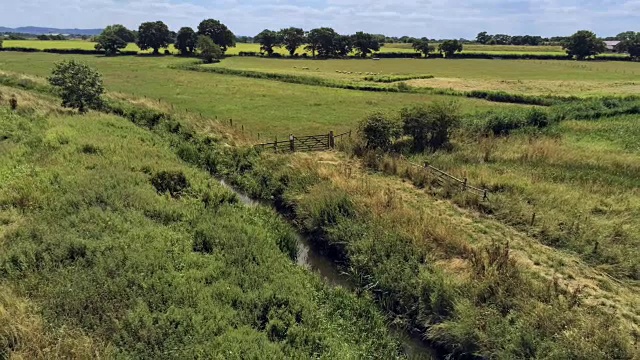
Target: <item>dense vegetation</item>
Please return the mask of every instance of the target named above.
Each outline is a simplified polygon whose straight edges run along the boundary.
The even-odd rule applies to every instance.
[[[291,262],[297,253],[297,240],[289,226],[269,209],[242,207],[235,196],[202,171],[184,165],[173,151],[184,156],[186,129],[174,133],[159,129],[155,134],[137,127],[123,118],[92,113],[81,117],[28,94],[18,93],[18,110],[7,109],[7,89],[2,87],[0,160],[0,234],[1,238],[0,273],[3,282],[40,305],[46,329],[59,329],[68,337],[50,356],[81,356],[92,348],[79,336],[73,341],[69,336],[80,331],[95,340],[94,355],[155,358],[216,357],[233,358],[386,357],[400,356],[398,344],[389,337],[384,320],[367,297],[357,297],[342,289],[329,289],[315,276]],[[0,311],[0,357],[35,351],[47,341],[28,345],[38,326],[32,323],[33,333],[23,331],[16,319],[5,319]],[[138,121],[143,121],[145,112],[140,111]]]

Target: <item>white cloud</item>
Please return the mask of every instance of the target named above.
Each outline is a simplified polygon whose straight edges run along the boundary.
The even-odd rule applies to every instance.
[[[0,0],[0,26],[16,27],[29,25],[68,28],[99,28],[114,23],[122,23],[133,28],[143,21],[164,20],[173,30],[183,26],[195,26],[204,18],[216,18],[227,24],[236,34],[252,35],[265,28],[276,29],[287,26],[296,26],[308,29],[321,26],[329,26],[344,34],[361,30],[392,35],[408,35],[441,38],[473,37],[479,32],[518,34],[536,34],[548,36],[569,34],[579,29],[591,29],[602,35],[613,35],[626,30],[636,30],[640,0],[463,0],[454,2],[445,0],[367,0],[254,0],[218,0],[214,3],[204,0],[67,0],[60,2],[45,0]]]

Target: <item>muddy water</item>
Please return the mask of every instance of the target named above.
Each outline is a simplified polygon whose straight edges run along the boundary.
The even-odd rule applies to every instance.
[[[298,243],[297,264],[319,275],[331,286],[340,286],[351,290],[355,290],[355,286],[349,279],[347,275],[339,271],[338,267],[327,257],[315,248],[307,238],[301,234],[296,232]],[[405,331],[393,325],[389,325],[390,332],[401,342],[404,351],[409,359],[437,359],[436,352],[425,344],[417,335],[410,335]],[[234,192],[242,203],[248,206],[254,207],[262,205],[270,207],[269,203],[263,203],[254,200],[230,186],[224,180],[220,180],[221,185]]]

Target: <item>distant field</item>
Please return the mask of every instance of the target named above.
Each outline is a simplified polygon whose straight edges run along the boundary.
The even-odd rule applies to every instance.
[[[464,52],[501,53],[505,54],[510,53],[543,53],[552,54],[565,53],[560,46],[510,46],[469,44],[464,46]],[[94,49],[95,43],[81,40],[53,41],[31,40],[8,40],[4,42],[4,46],[8,48],[15,47],[20,47],[40,49],[85,49],[89,50]],[[227,54],[236,55],[240,52],[260,52],[260,44],[239,43],[233,48],[228,49]],[[387,44],[381,48],[380,52],[415,52],[410,44],[398,43]],[[129,44],[125,50],[132,51],[140,51],[136,44]],[[282,54],[288,54],[285,48],[276,48],[276,52]],[[304,47],[299,47],[298,53],[305,53]],[[174,47],[170,46],[171,52],[176,52]]]
[[[314,86],[288,84],[267,80],[259,80],[233,76],[200,73],[167,69],[168,65],[192,61],[173,57],[148,58],[138,57],[118,57],[110,58],[81,55],[65,55],[41,53],[0,53],[0,69],[40,76],[48,76],[54,63],[66,59],[77,59],[97,68],[102,73],[108,90],[162,100],[178,108],[222,119],[234,118],[234,124],[242,125],[253,134],[261,133],[261,137],[287,136],[291,133],[302,134],[324,133],[330,130],[343,131],[354,129],[358,121],[372,111],[396,111],[405,106],[420,103],[426,103],[439,99],[458,100],[466,113],[498,107],[516,105],[490,103],[486,101],[440,95],[397,93],[377,93],[327,88]],[[277,64],[277,60],[234,58],[234,61],[251,60]],[[352,60],[352,65],[366,63]],[[327,66],[333,62],[326,61]]]
[[[581,63],[570,61],[532,60],[479,60],[463,59],[457,60],[435,59],[426,60],[410,59],[383,59],[379,61],[327,60],[308,60],[303,62],[290,59],[267,59],[247,57],[229,58],[218,64],[208,65],[235,69],[303,75],[352,81],[364,81],[367,73],[375,73],[382,76],[405,75],[434,75],[435,79],[408,80],[407,84],[418,87],[450,88],[457,90],[498,90],[517,93],[541,95],[547,94],[576,95],[624,94],[633,94],[640,90],[640,64],[629,62],[595,62]]]

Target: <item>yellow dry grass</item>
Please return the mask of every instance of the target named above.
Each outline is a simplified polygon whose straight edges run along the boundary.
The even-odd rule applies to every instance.
[[[449,89],[461,91],[471,91],[475,90],[492,91],[502,91],[513,93],[535,95],[564,95],[593,96],[606,94],[613,95],[625,95],[636,94],[640,89],[640,81],[612,81],[608,82],[598,81],[547,80],[509,80],[487,79],[472,79],[437,77],[430,79],[421,79],[406,81],[408,85],[416,87],[423,87]]]
[[[467,278],[469,268],[459,256],[471,247],[499,242],[509,242],[514,257],[533,277],[550,284],[555,282],[572,292],[581,289],[581,299],[584,304],[616,317],[631,331],[640,331],[640,285],[632,282],[622,282],[590,266],[573,254],[543,245],[533,238],[496,220],[473,211],[461,209],[450,201],[438,199],[397,178],[369,173],[361,168],[356,160],[347,159],[341,153],[319,153],[315,154],[296,154],[291,165],[296,168],[317,171],[323,179],[329,180],[335,186],[349,193],[361,207],[369,209],[373,216],[384,224],[411,236],[415,244],[426,248],[436,265],[455,279],[462,280]]]

